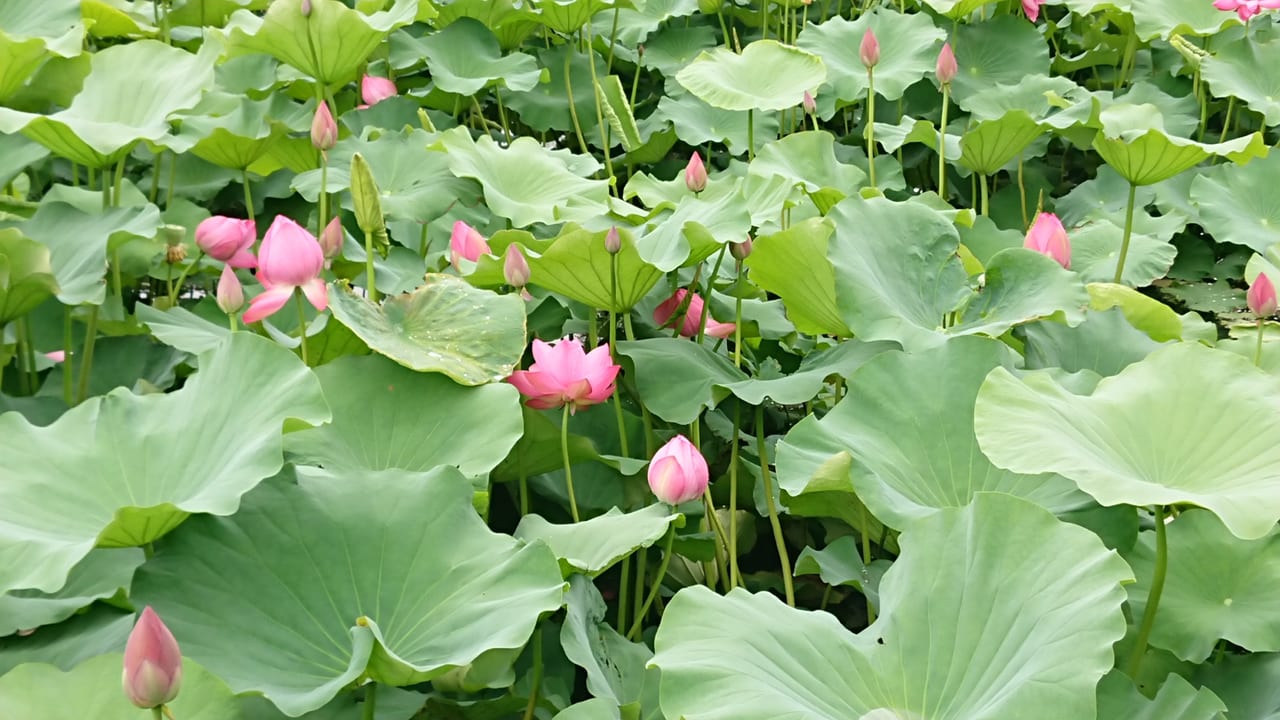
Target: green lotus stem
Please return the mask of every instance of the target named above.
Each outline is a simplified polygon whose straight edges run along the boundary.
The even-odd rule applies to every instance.
[[[161,152],[155,154],[155,161],[153,167],[150,189],[148,195],[148,200],[153,204],[157,203],[159,188],[159,175],[160,167],[166,151],[162,150]],[[72,165],[72,175],[73,185],[78,186],[78,176],[74,162]]]
[[[627,554],[622,560],[620,570],[620,582],[618,594],[618,611],[616,627],[620,634],[628,628],[628,612],[630,605],[629,599],[630,563],[631,555]]]
[[[77,403],[82,402],[88,397],[89,384],[95,344],[97,333],[97,325],[99,310],[99,306],[93,305],[90,309],[86,327],[80,372],[78,380]]]
[[[379,294],[375,282],[374,251],[373,245],[374,241],[374,236],[372,232],[366,231],[365,236],[366,266],[366,284],[369,301],[375,304],[379,302]]]
[[[538,702],[543,673],[542,645],[541,636],[541,627],[534,631],[531,641],[533,658],[533,674],[530,693],[522,720],[533,720],[536,707]]]
[[[868,78],[866,128],[866,142],[869,170],[869,179],[873,188],[878,188],[874,163],[875,155],[874,125],[875,113],[874,68],[870,66],[867,70]]]
[[[239,327],[237,319],[234,313],[230,313],[227,315],[229,323],[229,330],[234,333],[238,331]]]
[[[499,113],[500,123],[502,127],[507,145],[510,146],[513,140],[504,106],[498,86],[494,85],[494,94]]]
[[[675,531],[673,522],[668,528],[661,561],[651,587],[650,591],[635,616],[633,624],[627,634],[627,639],[634,639],[642,628],[645,616],[649,608],[658,594],[670,561]]]
[[[251,222],[255,221],[254,207],[247,168],[242,169],[242,181],[246,211],[246,216]]]
[[[298,313],[301,356],[304,365],[310,366],[306,336],[307,332],[307,325],[303,297],[301,293],[301,289],[295,289],[294,293],[294,297]]]
[[[756,406],[756,430],[761,472],[770,521],[780,561],[786,601],[789,606],[795,607],[794,591],[791,566],[783,535],[773,494],[773,485],[769,465],[764,426],[764,406]]]
[[[725,48],[727,49],[731,49],[731,36],[724,19],[722,10],[717,10],[717,18],[724,38]]]
[[[79,170],[78,164],[74,162],[70,162],[70,174],[73,187],[80,187]],[[153,191],[152,201],[154,202],[154,193]]]
[[[747,151],[749,161],[754,159],[754,111],[748,108],[747,123],[748,146]]]
[[[716,542],[714,546],[715,563],[717,574],[726,590],[731,588],[727,561],[725,557],[728,553],[729,545],[728,537],[715,511],[715,505],[708,486],[703,493],[704,507],[708,525],[713,532]],[[691,441],[700,451],[700,417],[695,419],[691,429]],[[708,586],[712,586],[712,579],[709,575]]]
[[[86,183],[86,189],[92,190],[97,183],[95,169],[92,165],[86,165],[86,172],[87,176]]]
[[[16,331],[15,334],[18,344],[18,351],[14,358],[14,363],[18,376],[20,385],[20,389],[24,394],[28,395],[32,394],[30,383],[30,377],[22,366],[25,360],[25,353],[22,352],[23,338],[21,331]],[[2,338],[6,324],[0,323],[0,338]],[[0,366],[1,371],[4,366]]]
[[[373,682],[368,682],[365,687],[364,701],[362,705],[362,720],[374,720],[376,716],[377,684]]]
[[[571,59],[574,51],[566,39],[564,67],[564,82],[566,90],[569,110],[576,137],[583,154],[590,154],[581,129],[574,99],[571,77]]]
[[[1254,357],[1254,365],[1261,368],[1262,363],[1264,322],[1262,318],[1257,318],[1257,339]]]
[[[163,720],[164,716],[164,711],[162,710],[162,706],[158,706],[151,709],[153,714],[153,720]]]
[[[1233,117],[1233,112],[1235,108],[1235,96],[1229,96],[1227,110],[1223,123],[1223,127],[1219,139],[1219,143],[1225,142]],[[1217,160],[1217,156],[1215,156],[1215,161]]]
[[[608,313],[608,342],[610,357],[616,360],[617,325],[616,314],[614,308],[617,303],[617,255],[611,255],[611,290],[610,305]],[[625,420],[619,386],[615,381],[613,395],[613,402],[618,430],[620,449],[623,457],[629,457],[629,445],[625,425]]]
[[[1117,284],[1121,283],[1122,277],[1131,239],[1136,198],[1136,184],[1131,182],[1129,189],[1122,243],[1113,280]]]
[[[608,136],[609,127],[604,120],[601,104],[602,91],[600,87],[594,63],[594,50],[592,41],[591,26],[589,22],[584,25],[587,48],[586,56],[588,61],[593,88],[594,105],[598,128],[605,161],[606,171],[610,180],[615,177],[612,164],[610,144]]]
[[[116,297],[120,299],[123,306],[123,289],[120,262],[120,253],[118,248],[112,252],[112,259],[111,266],[113,290]]]
[[[1027,212],[1026,203],[1026,193],[1024,181],[1024,166],[1022,153],[1020,153],[1017,174],[1017,178],[1020,200],[1020,206],[1023,230],[1028,228],[1030,224]]]
[[[1130,678],[1136,680],[1148,647],[1148,642],[1161,598],[1167,572],[1168,553],[1164,512],[1164,507],[1158,504],[1155,509],[1156,553],[1154,573],[1137,639],[1128,661],[1126,672]]]
[[[980,214],[987,217],[989,209],[989,186],[988,182],[989,178],[984,174],[978,177],[977,182],[980,188]]]
[[[639,560],[637,564],[636,582],[633,589],[634,593],[634,602],[633,615],[638,622],[642,617],[641,608],[643,603],[644,593],[644,585],[647,574],[648,554],[647,548],[642,547],[637,550],[639,554]]]
[[[570,505],[571,515],[574,522],[579,522],[580,518],[575,497],[568,446],[568,426],[572,404],[566,403],[563,410],[561,429],[561,449],[565,472],[568,498]]]
[[[318,239],[323,234],[325,226],[328,222],[327,171],[328,167],[327,152],[321,151],[321,170],[320,190],[318,198],[318,222],[316,236]],[[322,98],[320,102],[325,102]]]
[[[203,250],[199,250],[196,257],[183,271],[169,293],[170,308],[177,304],[177,297],[181,294],[182,286],[192,269],[198,266],[204,255]]]
[[[652,456],[658,447],[652,421],[652,417],[637,390],[634,395],[641,411],[645,437],[646,456]],[[635,341],[636,337],[629,312],[623,315],[623,325],[626,336],[629,341]]]
[[[69,409],[74,403],[73,353],[71,349],[73,340],[73,320],[72,309],[68,306],[64,306],[63,338],[64,360],[62,364],[62,372],[63,396],[64,402]]]
[[[178,162],[178,156],[175,152],[170,158],[168,184],[166,191],[166,210],[172,205],[176,182],[176,170]]]
[[[1118,91],[1123,85],[1127,83],[1128,76],[1132,69],[1136,54],[1138,39],[1136,33],[1136,28],[1128,28],[1126,45],[1124,51],[1122,62],[1113,87],[1113,91]]]
[[[859,521],[861,525],[860,532],[864,567],[869,568],[871,561],[871,553],[869,532],[870,526],[867,510],[860,497],[858,503]],[[867,591],[864,587],[863,591],[869,624],[876,620],[875,608]]]
[[[28,318],[24,316],[17,320],[17,330],[20,334],[23,356],[32,395],[38,387],[38,374],[36,369],[34,344],[32,339],[31,328]]]
[[[741,400],[735,404],[734,424],[730,449],[730,464],[729,468],[730,488],[729,504],[728,508],[730,526],[728,534],[729,550],[729,589],[742,585],[741,576],[738,564],[737,498],[738,488],[739,438],[741,419]]]
[[[939,175],[938,182],[939,194],[945,201],[946,195],[946,158],[945,138],[949,107],[950,90],[949,83],[942,85],[943,99],[939,132],[939,144],[938,148],[939,164]]]
[[[125,168],[125,159],[123,158],[117,163],[113,185],[113,191],[111,197],[111,207],[118,207],[121,193]],[[104,172],[104,184],[105,182],[105,170]]]
[[[698,332],[696,338],[696,342],[700,344],[703,342],[707,321],[709,317],[711,294],[715,280],[718,276],[721,265],[729,245],[726,242],[721,248],[711,274],[707,279],[706,288],[704,292],[704,301],[699,321]]]

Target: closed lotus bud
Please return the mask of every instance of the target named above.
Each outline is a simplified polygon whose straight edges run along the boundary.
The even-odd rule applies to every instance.
[[[739,243],[730,243],[730,252],[733,257],[740,262],[746,259],[751,253],[753,246],[752,237],[748,236],[745,240]]]
[[[394,82],[387,78],[368,75],[364,75],[361,82],[361,93],[363,102],[367,105],[371,106],[383,100],[397,95],[398,91]]]
[[[945,86],[951,83],[958,71],[958,65],[953,51],[949,43],[944,43],[937,60],[936,67],[936,75],[940,84]]]
[[[135,706],[146,709],[156,708],[173,700],[181,687],[182,673],[182,659],[179,647],[174,636],[150,607],[145,607],[129,636],[125,650],[122,684],[125,694]]]
[[[198,247],[210,257],[238,268],[256,268],[256,259],[251,251],[256,239],[256,226],[254,221],[220,216],[213,216],[202,221],[196,228],[195,239]]]
[[[812,115],[816,113],[817,108],[815,98],[807,89],[803,94],[802,102],[802,106],[806,114]]]
[[[338,130],[334,118],[326,102],[320,101],[317,105],[310,131],[310,136],[313,146],[320,150],[325,151],[331,149],[337,142]]]
[[[709,472],[707,463],[696,446],[682,435],[677,435],[660,448],[654,455],[649,465],[647,476],[650,489],[660,501],[675,506],[701,497],[708,486]]]
[[[872,29],[868,28],[864,34],[860,44],[860,60],[869,70],[878,64],[880,57],[880,47],[876,36]]]
[[[322,249],[325,259],[330,260],[338,254],[342,247],[344,239],[343,229],[339,217],[334,217],[325,227],[318,239]]]
[[[619,232],[616,227],[612,227],[607,233],[604,241],[606,250],[611,254],[616,254],[620,251],[622,246]]]
[[[312,11],[312,0],[301,0],[300,7],[301,14],[305,18],[309,18]]]
[[[1249,288],[1247,295],[1248,306],[1253,313],[1260,318],[1273,315],[1277,309],[1277,297],[1276,290],[1268,275],[1260,272]]]
[[[243,287],[231,265],[224,265],[216,290],[216,301],[218,306],[224,313],[231,315],[240,311],[245,303]]]
[[[705,189],[708,177],[707,172],[699,153],[695,151],[692,155],[685,169],[684,174],[685,183],[688,189],[695,193],[700,193]]]
[[[370,166],[360,153],[354,153],[351,162],[351,192],[357,224],[361,230],[367,233],[379,234],[385,231],[385,223],[380,202],[380,194]]]
[[[1071,247],[1067,233],[1060,220],[1055,214],[1042,212],[1037,217],[1025,238],[1024,247],[1035,251],[1052,258],[1065,268],[1070,269]]]
[[[528,284],[530,277],[530,265],[515,243],[509,245],[505,253],[503,269],[505,282],[514,288],[523,288]]]
[[[460,220],[455,222],[451,233],[450,246],[451,263],[455,270],[460,270],[462,259],[477,263],[481,255],[492,254],[491,249],[486,240],[479,232],[465,222]]]

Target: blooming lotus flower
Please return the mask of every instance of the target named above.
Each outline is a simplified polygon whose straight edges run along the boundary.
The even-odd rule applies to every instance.
[[[216,301],[218,306],[224,313],[231,315],[236,313],[243,308],[245,301],[243,287],[233,269],[230,265],[225,264],[216,289]]]
[[[688,289],[680,288],[669,298],[658,305],[653,314],[654,322],[661,327],[674,326],[672,316],[689,295]],[[680,335],[687,337],[696,337],[703,313],[704,300],[695,292],[689,300],[680,329]],[[708,316],[704,334],[718,338],[726,338],[734,333],[735,324],[718,322]]]
[[[390,79],[368,75],[364,75],[361,82],[361,96],[366,107],[371,106],[383,100],[397,95],[398,91],[394,82]]]
[[[237,268],[255,268],[258,262],[253,255],[251,249],[256,239],[256,224],[252,221],[220,216],[213,216],[201,222],[196,228],[195,239],[197,244],[203,252],[215,259]]]
[[[699,153],[695,151],[688,162],[684,172],[684,177],[686,186],[691,192],[698,193],[702,192],[706,186],[708,177],[707,172]]]
[[[1242,22],[1246,22],[1252,17],[1259,14],[1266,9],[1280,9],[1280,0],[1216,0],[1213,4],[1215,8],[1225,11],[1235,11]]]
[[[528,262],[515,243],[508,246],[504,256],[504,278],[509,286],[522,289],[529,281],[531,272]]]
[[[877,65],[880,57],[880,47],[877,38],[872,29],[868,28],[865,33],[861,41],[859,51],[860,59],[863,65],[870,69]]]
[[[1037,22],[1041,6],[1045,0],[1022,0],[1022,7],[1028,19],[1032,22]]]
[[[708,465],[697,447],[682,435],[676,435],[655,453],[648,467],[648,483],[655,496],[662,502],[675,506],[702,496],[708,485],[709,479]]]
[[[1276,290],[1268,275],[1260,272],[1249,288],[1247,295],[1248,306],[1253,313],[1260,318],[1273,315],[1277,309],[1277,297]]]
[[[293,295],[295,289],[301,289],[309,302],[319,311],[327,309],[327,287],[320,276],[324,266],[324,256],[319,242],[305,229],[289,218],[278,215],[266,233],[260,249],[257,277],[266,290],[252,299],[243,317],[244,323],[252,323],[267,317],[281,309]]]
[[[1037,217],[1027,234],[1024,243],[1024,247],[1035,251],[1052,258],[1065,268],[1070,269],[1071,249],[1070,243],[1065,229],[1056,214],[1042,212]]]
[[[936,75],[940,84],[945,86],[950,84],[958,72],[958,65],[953,51],[949,43],[944,44],[939,54],[936,65]]]
[[[338,130],[334,118],[326,102],[322,101],[317,105],[310,131],[311,143],[319,150],[326,151],[330,149],[337,143]]]
[[[463,221],[456,221],[453,227],[450,241],[451,263],[456,270],[460,270],[460,260],[465,259],[472,262],[477,262],[481,255],[492,254],[492,250],[485,239],[479,232]]]
[[[182,659],[179,647],[174,636],[150,607],[145,607],[129,636],[125,650],[122,684],[125,694],[135,706],[146,709],[158,707],[173,700],[180,689],[182,677]]]
[[[606,344],[586,353],[580,341],[570,337],[551,343],[535,339],[531,345],[535,361],[528,370],[514,372],[507,380],[527,398],[526,405],[536,409],[551,409],[569,405],[572,412],[607,400],[613,392],[615,378],[621,367],[613,363]]]
[[[324,228],[318,240],[320,244],[324,258],[329,261],[338,254],[342,247],[344,239],[343,229],[339,218],[335,216]]]

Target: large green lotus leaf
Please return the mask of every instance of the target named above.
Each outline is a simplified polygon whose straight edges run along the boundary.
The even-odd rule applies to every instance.
[[[1231,718],[1249,718],[1259,720],[1280,720],[1280,653],[1238,655],[1230,654],[1215,663],[1202,665],[1196,679],[1201,682],[1225,702]]]
[[[453,468],[444,467],[426,474],[395,470],[358,474],[345,483],[329,477],[268,482],[246,497],[242,510],[230,518],[198,517],[174,534],[140,570],[133,587],[138,602],[152,605],[181,642],[184,654],[210,668],[238,692],[261,692],[287,714],[298,715],[320,707],[364,674],[376,682],[398,686],[417,684],[474,661],[489,650],[521,648],[540,614],[560,607],[564,584],[555,557],[543,544],[528,545],[489,531],[472,506],[473,486]]]
[[[968,168],[984,175],[994,174],[1025,150],[1035,140],[1044,134],[1045,129],[1024,110],[1011,110],[998,119],[980,121],[967,129],[960,140],[961,154],[958,160]]]
[[[696,146],[708,143],[724,143],[730,155],[739,156],[746,154],[748,146],[748,114],[744,111],[727,110],[711,106],[690,93],[682,91],[677,98],[666,94],[659,100],[657,112],[651,117],[669,120],[679,138],[686,143]],[[760,146],[764,138],[776,137],[779,129],[777,117],[772,114],[756,114],[753,118],[756,148]]]
[[[123,388],[79,404],[48,427],[33,427],[17,413],[0,414],[0,435],[7,438],[8,449],[0,458],[0,588],[54,591],[62,586],[69,572],[95,545],[113,547],[149,544],[177,526],[191,513],[230,514],[236,512],[242,495],[283,466],[281,428],[290,417],[313,425],[331,418],[318,382],[294,354],[255,334],[237,333],[213,351],[200,357],[200,370],[177,392],[139,396]]]
[[[1066,112],[1093,98],[1088,91],[1067,77],[1055,75],[1028,75],[1014,85],[1002,84],[983,93],[966,99],[966,108],[976,120],[996,120],[1015,110],[1022,110],[1035,120],[1058,129],[1062,129],[1088,121],[1088,115],[1082,118],[1075,112]],[[931,71],[937,53],[929,58]]]
[[[392,30],[413,22],[419,5],[418,0],[396,0],[390,8],[368,15],[349,8],[339,0],[311,0],[309,17],[303,17],[301,2],[273,2],[261,18],[248,10],[237,11],[221,33],[232,51],[268,54],[328,86],[354,81],[368,58]]]
[[[816,94],[823,117],[829,116],[828,105],[833,113],[836,99],[842,104],[865,101],[868,84],[868,74],[857,53],[849,50],[857,48],[867,29],[873,30],[880,43],[881,53],[873,74],[876,94],[893,102],[901,98],[906,89],[933,72],[941,43],[946,36],[925,14],[915,13],[904,15],[890,9],[881,7],[851,22],[838,16],[820,24],[807,24],[799,35],[796,45],[821,57],[828,70],[827,82]]]
[[[519,46],[527,35],[537,30],[540,24],[533,18],[533,11],[527,4],[516,0],[459,0],[438,7],[439,16],[434,23],[437,28],[442,28],[462,17],[471,17],[481,22],[498,36],[503,50],[510,50]]]
[[[291,130],[302,130],[309,127],[309,116],[302,123],[303,106],[291,102],[282,94],[274,94],[263,100],[256,100],[229,93],[211,93],[206,95],[200,105],[184,117],[177,140],[166,142],[171,149],[184,152],[190,144],[190,151],[198,157],[221,167],[237,170],[246,169],[262,158],[279,138]]]
[[[36,632],[24,637],[13,636],[0,639],[0,677],[22,664],[29,663],[47,663],[68,671],[88,659],[105,653],[122,652],[135,621],[135,615],[103,604],[96,604],[58,624],[42,627]]]
[[[379,306],[341,286],[334,286],[330,296],[330,307],[335,317],[377,352],[412,370],[420,372],[439,372],[464,385],[477,385],[505,379],[520,360],[525,348],[525,306],[518,295],[501,295],[475,288],[455,276],[430,274],[423,285],[412,292],[387,298]]]
[[[728,359],[689,339],[667,337],[617,342],[617,353],[631,359],[635,367],[635,381],[648,410],[668,422],[679,424],[691,424],[704,409],[711,409],[730,394],[729,385],[747,380],[747,376]]]
[[[1212,3],[1202,3],[1197,0],[1130,0],[1136,32],[1139,39],[1147,41],[1157,38],[1167,39],[1174,33],[1185,35],[1214,35],[1226,25],[1238,22],[1233,15],[1215,8]]]
[[[720,47],[702,53],[675,75],[675,80],[700,99],[714,107],[729,110],[780,110],[799,107],[806,91],[814,93],[825,80],[827,72],[821,56],[770,39],[751,42],[739,54]]]
[[[752,252],[745,261],[752,283],[781,297],[786,308],[787,316],[800,332],[849,336],[853,333],[845,324],[837,304],[835,271],[827,257],[835,230],[830,224],[815,217],[794,224],[787,230],[756,238]]]
[[[529,542],[539,540],[547,544],[560,560],[562,569],[566,575],[577,572],[594,578],[639,548],[648,547],[663,537],[671,523],[680,516],[664,504],[658,503],[627,514],[615,507],[603,514],[577,523],[554,525],[535,513],[522,518],[514,533],[515,538]]]
[[[1096,683],[1114,665],[1111,647],[1124,633],[1122,582],[1132,578],[1126,565],[1087,530],[1063,523],[1029,502],[998,493],[982,493],[967,507],[946,509],[913,525],[902,537],[902,554],[880,584],[883,614],[861,634],[851,635],[832,614],[787,608],[773,595],[734,589],[725,597],[699,586],[683,589],[668,605],[657,633],[654,666],[660,667],[662,710],[667,717],[748,720],[795,717],[832,719],[993,720],[1036,717],[1045,720],[1075,720],[1094,716]]]
[[[1252,40],[1239,42],[1226,42],[1215,48],[1215,52],[1202,60],[1200,67],[1201,74],[1216,97],[1232,96],[1242,101],[1251,109],[1262,114],[1266,124],[1270,126],[1280,125],[1280,78],[1274,73],[1257,73],[1250,69],[1262,67],[1280,67],[1280,40],[1265,42]]]
[[[552,720],[622,720],[622,716],[617,702],[604,698],[593,698],[569,706],[555,715]]]
[[[0,135],[0,183],[7,185],[26,172],[28,168],[42,161],[50,154],[47,148],[21,135]],[[11,203],[20,203],[16,199],[6,198],[5,212],[19,214]],[[21,214],[25,217],[35,210],[32,203],[30,211]]]
[[[81,90],[66,109],[47,115],[27,113],[0,107],[0,132],[11,133],[20,131],[62,157],[87,166],[101,168],[124,158],[138,141],[159,142],[170,134],[169,118],[173,113],[195,106],[204,91],[213,85],[213,65],[217,52],[213,44],[205,45],[197,55],[153,40],[139,41],[108,47],[93,54],[90,71]]]
[[[139,322],[146,324],[156,339],[174,348],[190,353],[197,354],[210,351],[217,347],[231,332],[225,325],[215,324],[178,305],[163,311],[155,309],[153,306],[140,304],[136,308],[135,313]]]
[[[57,293],[59,288],[50,263],[50,254],[47,247],[22,235],[21,231],[11,228],[0,230],[0,327],[26,314]]]
[[[464,126],[440,134],[439,144],[448,154],[449,166],[456,176],[474,178],[482,184],[487,205],[495,215],[508,219],[517,227],[525,227],[534,223],[555,224],[573,220],[594,219],[608,210],[608,185],[606,181],[589,179],[582,176],[595,172],[596,162],[567,153],[550,151],[531,137],[519,137],[507,148],[500,147],[489,135],[474,141]]]
[[[70,57],[81,53],[84,34],[79,0],[49,0],[42,2],[9,2],[0,4],[0,101],[6,100],[17,92],[23,85],[51,55]]]
[[[1020,379],[1001,367],[993,371],[978,394],[975,427],[982,450],[996,466],[1023,473],[1056,472],[1072,480],[1103,505],[1195,504],[1216,512],[1233,534],[1246,540],[1265,537],[1280,518],[1280,495],[1275,492],[1276,468],[1280,466],[1280,447],[1258,431],[1280,412],[1280,382],[1233,353],[1213,350],[1197,343],[1179,343],[1158,350],[1114,376],[1102,380],[1091,395],[1077,395],[1056,383],[1047,372],[1031,373]],[[1154,433],[1151,418],[1161,418],[1160,431]]]
[[[959,20],[965,18],[974,12],[996,0],[924,0],[924,3],[937,12],[944,15],[953,20]]]
[[[985,22],[960,25],[956,30],[953,45],[959,70],[951,84],[952,100],[960,106],[967,109],[968,99],[979,97],[1003,85],[1015,85],[1031,74],[1049,75],[1049,48],[1038,28],[1024,19],[1009,15],[999,15]]]
[[[604,56],[596,53],[587,54],[576,51],[576,43],[565,43],[535,51],[545,80],[526,92],[503,91],[502,98],[509,108],[514,110],[522,122],[539,132],[553,130],[572,131],[574,127],[566,90],[565,73],[567,69],[573,91],[572,96],[579,123],[588,142],[598,141],[598,134],[594,129],[594,109],[595,95],[590,62],[595,61],[597,78],[609,75]]]
[[[162,222],[158,208],[150,204],[137,207],[120,207],[91,211],[85,211],[72,204],[47,198],[37,209],[31,219],[21,226],[22,233],[49,248],[49,259],[58,288],[58,299],[65,304],[74,305],[85,303],[101,304],[105,298],[108,248],[121,244],[131,238],[153,238]]]
[[[560,294],[594,308],[627,312],[639,302],[663,276],[662,271],[642,259],[631,232],[619,229],[621,248],[616,256],[609,253],[604,242],[607,232],[594,232],[579,228],[571,228],[556,237],[554,243],[540,256],[528,258],[531,284]],[[616,293],[611,267],[616,258]]]
[[[1191,199],[1198,207],[1205,226],[1212,234],[1215,241],[1248,246],[1258,253],[1263,253],[1280,241],[1280,203],[1276,203],[1268,188],[1280,187],[1280,152],[1242,166],[1233,164],[1218,166],[1196,177],[1191,186]]]
[[[794,496],[810,490],[824,467],[842,452],[851,455],[852,486],[875,516],[898,529],[941,509],[966,505],[978,492],[1002,492],[1021,497],[1059,513],[1088,501],[1071,482],[1054,475],[1017,474],[995,467],[978,449],[971,417],[980,385],[994,367],[1013,367],[1014,355],[1003,343],[983,338],[956,338],[939,347],[914,354],[884,353],[864,365],[849,378],[847,397],[820,420],[807,418],[793,428],[778,445],[778,476],[780,488]],[[930,407],[929,424],[920,424],[920,407]]]
[[[1123,241],[1123,227],[1108,219],[1097,219],[1070,230],[1072,270],[1078,273],[1084,281],[1110,283],[1114,276],[1119,254]],[[1135,230],[1131,233],[1129,249],[1121,280],[1124,286],[1144,287],[1165,276],[1177,256],[1177,248],[1169,242],[1137,230],[1135,225]]]
[[[590,580],[580,574],[570,577],[570,588],[566,596],[566,618],[559,635],[567,659],[586,670],[586,689],[593,697],[610,699],[620,706],[640,702],[645,685],[647,663],[653,654],[646,645],[627,640],[606,621],[607,606],[600,592]]]
[[[1280,535],[1273,531],[1258,540],[1242,540],[1233,535],[1213,513],[1202,510],[1189,510],[1168,525],[1168,569],[1156,623],[1149,642],[1193,663],[1206,661],[1220,638],[1253,652],[1273,652],[1280,649],[1280,628],[1274,621],[1275,598],[1280,597]],[[1131,555],[1125,557],[1140,581],[1129,587],[1130,603],[1135,618],[1143,613],[1155,565],[1154,532],[1145,532]]]
[[[857,538],[851,534],[836,539],[821,551],[807,546],[796,558],[794,575],[818,574],[825,583],[832,586],[846,585],[855,588],[869,599],[875,607],[879,607],[879,586],[884,574],[891,565],[889,561],[881,559],[875,560],[869,565],[864,564]]]
[[[0,677],[0,718],[40,718],[44,720],[135,720],[144,712],[129,701],[121,689],[122,654],[113,653],[93,657],[66,673],[52,665],[33,663],[20,666]],[[167,706],[177,718],[185,720],[240,720],[239,702],[221,679],[189,659],[183,660],[181,692]]]
[[[740,183],[720,185],[715,192],[705,190],[701,197],[687,193],[669,213],[664,209],[655,213],[644,225],[641,236],[637,239],[637,249],[644,260],[664,272],[695,265],[721,249],[727,241],[747,237],[752,225],[750,212],[739,191]]]
[[[867,180],[867,173],[857,166],[840,162],[835,155],[835,136],[828,132],[804,131],[790,134],[780,140],[764,145],[748,167],[748,176],[763,179],[780,177],[793,186],[799,186],[813,199],[820,212],[826,212],[831,205],[860,188]]]
[[[519,392],[506,383],[463,388],[440,374],[413,372],[378,355],[342,357],[315,370],[333,413],[333,423],[289,434],[285,447],[296,462],[322,466],[331,472],[356,474],[368,470],[399,469],[424,472],[441,465],[452,465],[468,476],[484,475],[499,464],[521,435],[522,425],[519,409]]]
[[[135,570],[144,560],[143,550],[134,548],[105,548],[92,551],[70,570],[65,585],[53,594],[27,590],[16,590],[0,596],[0,636],[37,628],[64,620],[96,600],[113,596],[122,588],[128,588]]]
[[[621,7],[614,18],[615,13],[598,14],[593,21],[593,32],[600,36],[608,37],[616,21],[616,39],[618,46],[614,52],[620,53],[646,41],[660,27],[665,29],[671,19],[691,16],[698,12],[697,0],[646,0],[635,7]],[[679,27],[674,22],[668,27]],[[647,45],[645,55],[649,55]],[[631,56],[627,54],[626,59],[630,60]]]
[[[531,4],[537,13],[532,16],[539,22],[555,32],[566,35],[577,32],[590,21],[593,16],[606,10],[633,7],[631,0],[531,0]]]
[[[528,91],[535,87],[539,80],[540,71],[535,57],[519,52],[503,55],[497,37],[479,21],[469,18],[461,18],[442,29],[423,37],[419,42],[431,73],[432,80],[439,89],[465,96],[473,95],[492,85],[500,85],[515,91]]]
[[[1166,131],[1162,114],[1154,104],[1115,103],[1101,111],[1102,130],[1094,137],[1093,148],[1121,177],[1136,185],[1151,185],[1170,178],[1212,157],[1220,157],[1241,163],[1267,154],[1267,147],[1260,133],[1254,133],[1221,143],[1202,143],[1170,135]]]
[[[1222,720],[1226,706],[1213,692],[1206,688],[1196,689],[1178,674],[1169,674],[1153,699],[1146,698],[1128,677],[1119,671],[1114,671],[1103,678],[1098,687],[1098,720]]]
[[[1062,368],[1065,372],[1073,373],[1085,370],[1104,376],[1115,375],[1129,365],[1142,359],[1160,347],[1160,343],[1129,323],[1120,309],[1089,312],[1084,322],[1073,328],[1050,320],[1029,324],[1021,328],[1025,343],[1024,351],[1027,369]]]

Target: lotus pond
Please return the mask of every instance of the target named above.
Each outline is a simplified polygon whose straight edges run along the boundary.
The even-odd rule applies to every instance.
[[[1280,719],[1280,324],[1275,323],[1280,260],[1280,0],[0,0],[0,717],[4,720],[497,720],[1222,720]]]

